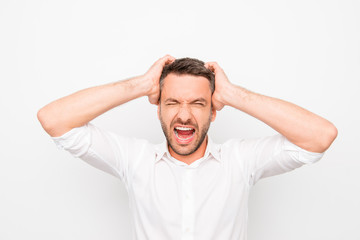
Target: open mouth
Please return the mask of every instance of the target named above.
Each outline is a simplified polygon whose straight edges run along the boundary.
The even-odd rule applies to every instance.
[[[179,126],[174,128],[174,133],[176,137],[177,142],[181,144],[185,144],[189,143],[193,140],[195,133],[195,129],[191,127],[179,127]]]

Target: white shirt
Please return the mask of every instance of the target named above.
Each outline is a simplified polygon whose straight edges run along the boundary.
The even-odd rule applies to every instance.
[[[283,135],[277,135],[254,140],[232,139],[222,144],[216,144],[209,139],[204,157],[195,161],[189,165],[172,157],[169,153],[166,141],[161,144],[152,144],[147,141],[133,138],[126,138],[100,129],[90,123],[82,127],[75,128],[59,137],[52,137],[57,146],[70,152],[73,156],[78,157],[97,168],[118,177],[125,184],[129,197],[130,208],[134,229],[133,237],[138,240],[247,240],[248,199],[249,190],[259,179],[287,172],[308,163],[314,163],[322,157],[323,153],[314,153],[306,151],[289,142]]]

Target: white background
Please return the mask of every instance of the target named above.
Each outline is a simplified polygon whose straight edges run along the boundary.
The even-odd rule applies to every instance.
[[[78,239],[130,239],[131,229],[126,190],[120,181],[57,149],[36,118],[37,110],[51,101],[84,88],[116,81],[144,73],[154,61],[168,53],[178,58],[188,56],[207,61],[218,61],[232,82],[259,93],[284,99],[306,108],[332,121],[338,129],[339,136],[321,161],[286,174],[262,180],[251,191],[249,214],[249,240],[317,240],[360,239],[360,182],[359,135],[360,45],[360,2],[355,0],[249,1],[100,1],[76,0],[50,1],[0,0],[0,96],[1,127],[0,136],[0,240],[27,239],[41,240]],[[110,111],[93,121],[99,126],[127,136],[146,138],[157,144],[164,139],[156,114],[156,107],[149,104],[146,98],[140,98]],[[220,112],[210,131],[213,141],[220,143],[232,137],[250,138],[274,134],[273,130],[259,121],[237,110],[227,107]]]

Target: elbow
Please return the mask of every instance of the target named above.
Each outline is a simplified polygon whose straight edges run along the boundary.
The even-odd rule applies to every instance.
[[[60,113],[57,111],[51,106],[46,106],[42,108],[37,112],[37,117],[41,125],[46,132],[52,137],[58,137],[71,130],[74,127],[70,127],[68,126],[72,126],[66,122]]]
[[[323,152],[327,150],[331,145],[336,138],[338,134],[338,131],[336,127],[331,123],[329,123],[327,127],[324,130],[322,135],[322,139],[320,144],[322,151]]]
[[[48,134],[52,136],[56,125],[54,122],[52,116],[51,118],[51,113],[49,113],[49,111],[46,106],[42,108],[37,112],[37,118],[43,128]]]
[[[48,119],[47,114],[46,107],[44,107],[40,109],[37,113],[37,118],[43,128],[47,133],[49,131],[46,131],[50,128]]]
[[[309,136],[308,141],[307,141],[302,144],[301,143],[295,144],[307,151],[318,153],[322,153],[326,151],[331,145],[336,138],[338,134],[338,130],[337,129],[332,123],[328,122],[328,123],[315,131]]]

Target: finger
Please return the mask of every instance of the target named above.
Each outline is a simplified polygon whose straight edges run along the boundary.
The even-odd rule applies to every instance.
[[[205,68],[206,68],[213,72],[213,71],[212,67],[211,67],[209,62],[207,62],[206,64],[205,62],[205,66],[204,64]]]
[[[221,70],[220,66],[216,63],[218,62],[207,62],[205,65],[206,69],[207,68],[216,74],[218,72]]]
[[[160,59],[160,61],[162,65],[163,66],[167,65],[175,61],[175,58],[172,56],[168,54],[166,55]]]
[[[216,111],[220,111],[224,106],[224,105],[216,102],[214,103],[213,104]]]
[[[176,58],[172,57],[168,59],[167,60],[165,63],[165,65],[168,65],[174,62],[176,60],[174,59]]]
[[[217,111],[219,111],[219,107],[216,101],[214,101],[212,102],[213,108]]]
[[[153,96],[149,96],[148,99],[151,104],[158,105],[159,103],[158,98],[157,98]]]
[[[166,62],[171,61],[175,58],[169,55],[166,55],[162,57],[157,60],[153,65],[162,65],[162,66],[166,64]]]

